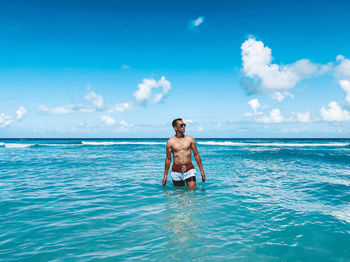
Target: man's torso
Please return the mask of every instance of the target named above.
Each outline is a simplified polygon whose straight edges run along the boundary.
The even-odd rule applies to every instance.
[[[192,137],[186,135],[182,138],[179,138],[175,136],[169,139],[174,159],[173,162],[174,165],[186,165],[190,163],[191,163],[191,153]]]

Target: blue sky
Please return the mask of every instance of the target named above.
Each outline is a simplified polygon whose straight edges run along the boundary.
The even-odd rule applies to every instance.
[[[182,116],[188,123],[187,133],[197,137],[350,137],[350,37],[348,13],[350,2],[344,1],[231,1],[14,1],[3,3],[0,13],[0,137],[167,137],[173,134],[171,120]]]

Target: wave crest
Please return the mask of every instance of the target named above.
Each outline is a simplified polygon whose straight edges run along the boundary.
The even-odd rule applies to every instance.
[[[198,144],[203,145],[210,145],[231,146],[256,146],[277,147],[342,147],[349,146],[350,144],[348,143],[255,143],[237,142],[225,141],[221,142],[217,141],[207,141],[203,142],[199,141]]]
[[[167,143],[163,142],[130,142],[126,141],[120,142],[102,142],[86,141],[82,141],[82,144],[85,145],[92,145],[96,146],[99,145],[164,145]]]
[[[33,144],[22,144],[8,143],[4,143],[4,146],[7,148],[27,148],[33,146]]]

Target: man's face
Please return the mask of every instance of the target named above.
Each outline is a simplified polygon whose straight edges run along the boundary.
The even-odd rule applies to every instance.
[[[181,120],[180,122],[178,119],[177,123],[176,130],[181,133],[184,133],[185,131],[186,124]]]

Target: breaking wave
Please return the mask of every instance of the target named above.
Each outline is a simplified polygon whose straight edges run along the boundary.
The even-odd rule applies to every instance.
[[[82,144],[85,145],[92,145],[96,146],[99,145],[164,145],[167,143],[163,142],[131,142],[127,141],[119,142],[100,142],[86,141],[82,141]]]
[[[245,147],[256,148],[257,151],[260,148],[271,148],[298,147],[350,147],[350,142],[331,142],[329,141],[321,143],[319,142],[312,143],[308,142],[292,142],[294,143],[286,142],[253,142],[217,141],[205,141],[197,140],[197,144],[207,146],[220,146],[241,147]],[[24,143],[10,143],[0,142],[0,147],[13,148],[43,147],[61,147],[84,146],[102,146],[125,145],[164,145],[167,143],[164,141],[74,141],[76,142],[52,143],[38,143],[34,144]]]
[[[348,143],[252,143],[240,142],[222,141],[224,142],[216,141],[199,141],[198,144],[203,145],[209,145],[230,146],[257,146],[278,147],[342,147],[349,146],[350,144]]]
[[[35,145],[33,144],[26,144],[10,143],[3,143],[3,145],[7,148],[27,148]]]

